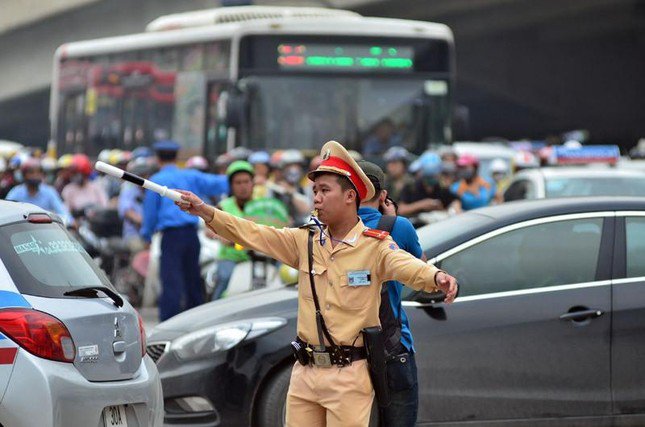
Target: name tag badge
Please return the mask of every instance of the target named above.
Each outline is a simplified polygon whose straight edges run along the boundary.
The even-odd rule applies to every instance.
[[[366,286],[370,285],[371,275],[369,270],[362,270],[358,271],[350,271],[347,273],[348,279],[348,286]]]

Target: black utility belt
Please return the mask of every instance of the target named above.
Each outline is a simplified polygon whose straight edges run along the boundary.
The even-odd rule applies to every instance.
[[[296,340],[291,343],[295,358],[304,366],[311,365],[321,367],[330,367],[334,365],[342,367],[350,364],[354,361],[366,359],[367,355],[365,347],[345,346],[328,347],[320,348],[309,344],[297,337]]]

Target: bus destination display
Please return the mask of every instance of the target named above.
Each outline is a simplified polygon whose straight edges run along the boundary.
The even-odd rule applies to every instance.
[[[282,43],[277,46],[277,62],[280,68],[286,70],[290,69],[318,71],[323,70],[371,71],[375,70],[382,71],[388,70],[397,71],[414,71],[414,51],[412,47],[406,46],[378,45],[353,45],[313,44],[298,44],[294,43],[288,44]]]

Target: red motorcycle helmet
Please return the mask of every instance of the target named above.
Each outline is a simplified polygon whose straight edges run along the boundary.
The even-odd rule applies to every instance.
[[[457,162],[456,161],[457,166],[462,167],[470,166],[477,167],[479,164],[479,160],[474,155],[468,154],[462,154],[462,155],[458,157]]]
[[[72,158],[72,162],[71,166],[75,172],[80,173],[86,176],[90,175],[92,171],[92,167],[91,162],[88,156],[84,154],[75,154]]]

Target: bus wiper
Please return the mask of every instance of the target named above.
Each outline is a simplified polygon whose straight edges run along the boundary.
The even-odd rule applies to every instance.
[[[72,290],[64,293],[65,296],[80,296],[90,298],[94,298],[98,297],[98,292],[102,292],[113,300],[114,304],[118,307],[122,307],[124,303],[122,297],[117,293],[111,289],[107,287],[103,286],[91,286],[89,287],[85,287]]]

